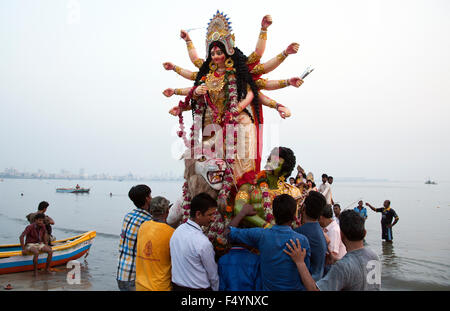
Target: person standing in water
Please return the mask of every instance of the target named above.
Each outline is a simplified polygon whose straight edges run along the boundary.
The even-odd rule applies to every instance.
[[[392,243],[393,239],[392,227],[398,222],[399,218],[395,211],[391,208],[390,204],[391,204],[390,200],[385,200],[382,208],[374,208],[371,204],[367,203],[366,202],[366,206],[370,207],[373,211],[382,213],[381,223],[382,231],[382,239],[386,240],[386,242]],[[394,222],[392,223],[393,218]]]

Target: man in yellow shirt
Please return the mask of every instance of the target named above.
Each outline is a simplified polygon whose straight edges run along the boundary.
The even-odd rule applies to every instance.
[[[171,291],[171,261],[169,243],[174,230],[173,228],[166,224],[166,220],[171,205],[169,201],[163,197],[156,197],[152,199],[149,211],[154,219],[142,223],[138,232],[137,243],[136,270],[136,291]]]

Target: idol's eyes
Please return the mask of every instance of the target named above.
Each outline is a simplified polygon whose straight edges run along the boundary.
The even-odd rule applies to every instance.
[[[212,51],[211,53],[211,56],[216,56],[214,55],[221,56],[223,55],[223,52],[220,50],[216,51]]]

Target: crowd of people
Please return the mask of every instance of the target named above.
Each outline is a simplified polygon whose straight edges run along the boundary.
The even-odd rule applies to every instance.
[[[300,171],[293,181],[296,186],[303,189],[304,197],[299,208],[298,201],[288,194],[281,194],[274,198],[272,207],[275,225],[270,228],[247,228],[240,225],[243,218],[257,214],[252,204],[246,204],[225,229],[226,235],[232,244],[225,254],[216,252],[213,245],[203,231],[213,220],[218,207],[216,200],[206,193],[197,194],[191,201],[189,219],[175,228],[166,223],[172,203],[162,196],[152,197],[150,188],[146,185],[136,185],[130,189],[128,195],[135,208],[124,216],[120,237],[117,276],[118,288],[123,291],[135,290],[142,291],[182,291],[215,290],[227,291],[280,290],[380,290],[382,283],[370,281],[370,262],[379,262],[378,256],[364,244],[367,210],[362,199],[354,209],[341,211],[341,206],[333,201],[331,185],[334,179],[326,174],[322,174],[322,184],[317,188],[311,173],[306,175]],[[46,213],[49,204],[43,200],[38,207],[38,211],[27,215],[28,225],[19,237],[24,255],[33,255],[34,272],[37,276],[37,261],[40,251],[48,254],[45,272],[49,272],[52,258],[52,226],[55,222]],[[382,213],[382,238],[392,243],[392,227],[400,220],[390,205],[390,200],[386,200],[381,208],[374,208],[371,204],[365,203],[372,211]],[[293,229],[292,223],[300,213],[301,224]]]
[[[213,221],[217,208],[217,201],[204,192],[197,195],[191,201],[189,219],[177,227],[169,226],[166,221],[171,205],[168,199],[159,196],[152,199],[151,190],[147,185],[136,185],[129,190],[129,197],[136,207],[124,217],[119,248],[119,262],[117,270],[117,282],[120,290],[157,291],[198,291],[211,290],[215,291],[292,290],[381,290],[381,282],[368,277],[373,274],[371,262],[380,263],[378,256],[364,244],[365,231],[365,219],[360,211],[346,210],[341,212],[339,204],[333,202],[331,186],[333,178],[323,173],[321,186],[316,188],[311,174],[300,174],[293,179],[296,186],[305,188],[307,193],[300,207],[302,225],[296,228],[291,227],[298,210],[297,201],[291,196],[285,193],[274,198],[272,206],[275,223],[271,228],[246,228],[239,225],[246,216],[256,215],[254,207],[247,203],[224,230],[231,244],[226,254],[216,253],[213,245],[203,231]],[[393,215],[382,208],[375,211]]]

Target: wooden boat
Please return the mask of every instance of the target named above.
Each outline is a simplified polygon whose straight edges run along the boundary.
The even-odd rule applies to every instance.
[[[61,193],[89,193],[90,189],[91,188],[58,188],[57,187],[56,192]]]
[[[56,266],[63,265],[72,260],[79,258],[88,253],[94,239],[96,235],[96,231],[89,231],[80,235],[52,242],[53,257],[50,265],[51,267]],[[33,263],[33,255],[23,255],[20,243],[15,245],[0,245],[0,274],[13,273],[17,272],[30,271],[34,270]],[[38,259],[38,269],[45,268],[47,257],[47,253],[40,253]]]

